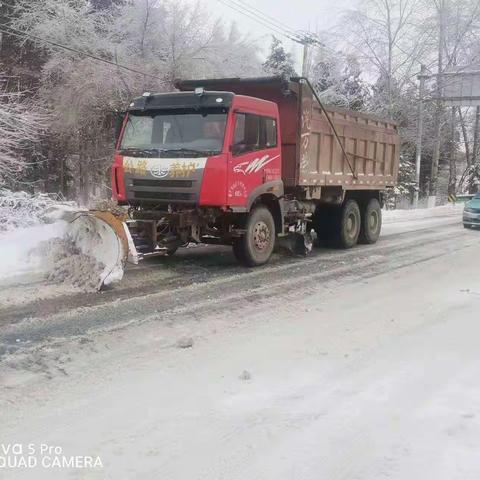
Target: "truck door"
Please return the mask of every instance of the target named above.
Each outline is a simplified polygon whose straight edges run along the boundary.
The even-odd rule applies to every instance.
[[[262,193],[260,187],[264,184],[267,191],[268,184],[281,178],[281,158],[277,130],[277,120],[271,117],[245,112],[234,112],[234,126],[230,150],[228,174],[227,203],[230,206],[245,207],[248,203],[249,197]]]

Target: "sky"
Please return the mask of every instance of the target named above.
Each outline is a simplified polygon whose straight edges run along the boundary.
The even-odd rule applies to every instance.
[[[295,30],[306,31],[327,30],[336,23],[341,12],[356,5],[357,0],[296,0],[292,1],[282,0],[238,0],[254,7]],[[271,35],[276,33],[264,26],[229,7],[222,4],[220,0],[201,0],[204,5],[218,17],[224,18],[226,22],[236,22],[238,26],[248,34],[258,39],[259,46],[263,48],[263,58],[267,54],[271,39]],[[302,47],[294,42],[276,34],[282,41],[286,49],[293,54],[298,66],[301,62]]]

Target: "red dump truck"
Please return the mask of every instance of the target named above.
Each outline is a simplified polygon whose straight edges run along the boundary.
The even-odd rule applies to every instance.
[[[346,248],[362,243],[375,243],[380,235],[382,191],[396,184],[399,164],[399,136],[394,122],[364,114],[323,105],[306,78],[290,78],[241,78],[178,81],[175,85],[179,92],[156,94],[147,93],[131,102],[119,135],[112,171],[113,196],[120,204],[129,205],[132,220],[129,225],[137,250],[141,253],[163,252],[171,255],[177,248],[190,242],[231,245],[236,258],[245,265],[256,266],[268,262],[277,241],[288,238],[304,253],[310,246],[310,232],[314,230],[320,243]]]

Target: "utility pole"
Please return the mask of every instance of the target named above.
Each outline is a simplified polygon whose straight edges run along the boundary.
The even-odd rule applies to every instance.
[[[480,106],[476,106],[476,110],[474,126],[474,136],[472,153],[471,162],[471,166],[475,169],[478,163],[479,142],[480,116]],[[469,193],[475,193],[475,189],[473,185],[469,181],[468,190]]]
[[[451,109],[450,142],[450,148],[449,175],[448,190],[448,194],[456,195],[456,180],[457,176],[456,153],[456,107],[452,105]]]
[[[441,120],[443,108],[441,99],[443,87],[443,50],[444,46],[445,8],[445,0],[440,0],[438,8],[439,35],[438,40],[438,71],[436,89],[436,94],[437,100],[435,118],[434,147],[432,156],[431,171],[430,194],[432,196],[436,195],[436,191],[441,142]]]
[[[310,48],[311,45],[316,45],[323,48],[324,44],[320,41],[318,39],[314,33],[308,32],[303,33],[299,34],[299,39],[295,41],[303,46],[302,74],[302,76],[308,78],[308,63]]]
[[[305,38],[302,43],[303,45],[303,52],[302,71],[302,75],[303,77],[307,77],[308,69],[308,58],[309,42],[307,38]]]
[[[415,187],[413,203],[414,208],[418,208],[419,191],[420,183],[420,175],[421,163],[422,147],[423,125],[423,107],[424,91],[426,75],[426,67],[422,63],[420,73],[417,78],[419,79],[419,88],[418,111],[417,139],[416,142],[416,159],[415,182]]]

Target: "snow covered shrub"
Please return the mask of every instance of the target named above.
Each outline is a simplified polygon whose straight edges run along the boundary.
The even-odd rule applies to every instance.
[[[0,189],[0,233],[10,231],[19,228],[23,228],[42,223],[44,214],[52,207],[62,204],[66,204],[60,196],[53,194],[39,194],[31,195],[26,192],[13,192],[7,189]]]
[[[400,161],[398,179],[397,185],[385,193],[385,207],[390,210],[397,208],[397,204],[400,198],[408,199],[410,202],[415,189],[416,184],[415,181],[415,165],[407,158],[403,155],[400,155]]]

